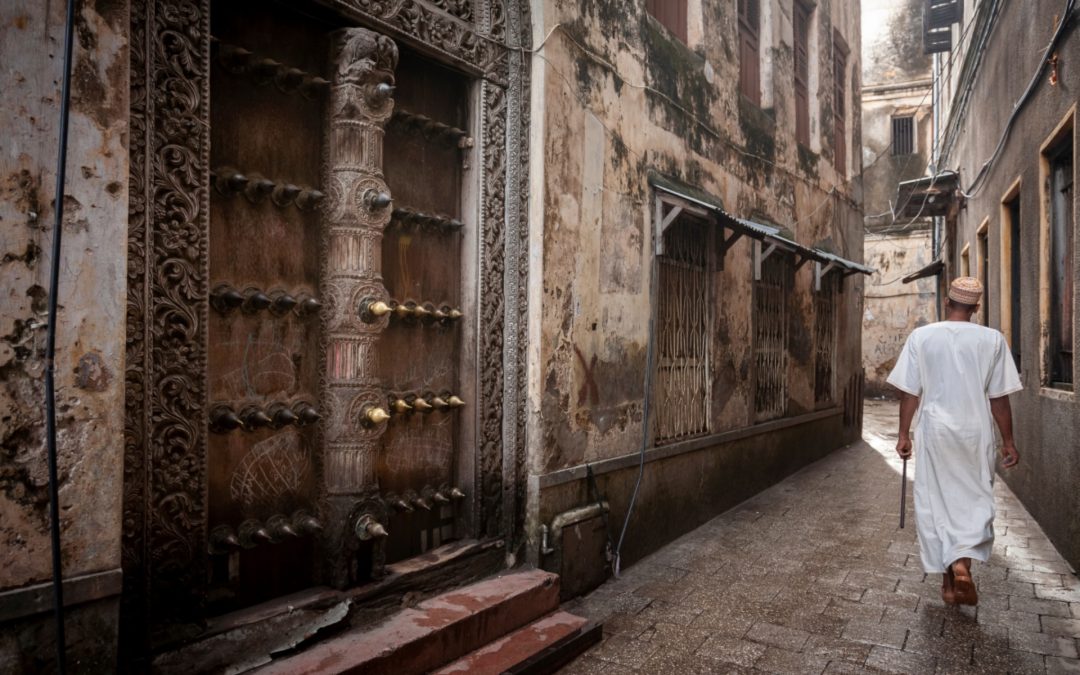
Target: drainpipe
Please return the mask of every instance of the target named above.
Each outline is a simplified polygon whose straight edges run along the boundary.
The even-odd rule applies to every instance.
[[[57,323],[59,278],[68,137],[74,14],[75,0],[67,0],[64,43],[63,70],[54,207],[55,217],[51,250],[51,275],[48,299],[46,352],[45,357],[45,401],[46,441],[50,512],[50,533],[52,556],[52,580],[54,607],[57,673],[65,673],[65,644],[62,557],[59,512],[55,391],[55,350]]]
[[[932,58],[932,141],[930,166],[932,175],[936,175],[939,169],[939,158],[940,147],[939,132],[941,124],[941,62],[939,53],[935,53]],[[943,254],[942,235],[942,218],[938,216],[932,216],[932,258],[935,260]],[[942,318],[941,287],[941,277],[939,276],[935,286],[935,306],[936,318],[939,322]]]

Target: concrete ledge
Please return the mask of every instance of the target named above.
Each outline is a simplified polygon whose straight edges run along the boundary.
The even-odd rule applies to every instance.
[[[697,438],[677,443],[647,449],[645,453],[645,464],[762,434],[800,425],[843,414],[842,408],[835,407],[789,418],[785,418]],[[539,488],[544,489],[570,482],[585,479],[587,475],[587,464],[554,471],[539,477]],[[594,475],[600,475],[638,465],[641,453],[635,452],[628,454],[596,462],[591,464]]]
[[[118,568],[111,570],[68,578],[63,581],[64,606],[69,607],[80,604],[119,595],[122,587],[122,571]],[[0,622],[53,611],[53,584],[48,582],[17,589],[0,592]]]

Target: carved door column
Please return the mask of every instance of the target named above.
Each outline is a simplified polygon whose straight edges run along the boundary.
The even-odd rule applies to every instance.
[[[382,171],[383,128],[393,112],[392,92],[398,52],[390,38],[359,27],[334,32],[331,44],[331,77],[326,134],[324,176],[329,201],[324,215],[323,296],[327,298],[325,370],[323,400],[329,413],[324,432],[323,474],[329,514],[328,554],[331,582],[340,586],[352,581],[348,553],[356,543],[355,523],[363,514],[385,508],[375,499],[360,501],[375,492],[375,459],[386,424],[385,397],[379,385],[376,343],[390,316],[370,312],[372,304],[389,299],[382,278],[382,234],[391,217],[390,196]],[[375,550],[374,571],[382,564]]]

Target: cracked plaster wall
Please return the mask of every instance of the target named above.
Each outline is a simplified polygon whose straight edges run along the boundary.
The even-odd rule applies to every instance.
[[[128,163],[127,152],[128,87],[127,4],[120,0],[82,0],[77,4],[58,322],[56,369],[61,520],[65,577],[119,568],[123,436],[123,376]],[[4,69],[5,91],[0,104],[0,281],[0,560],[0,589],[11,589],[51,579],[43,408],[45,323],[49,280],[65,9],[64,3],[10,0],[0,13],[0,62]]]
[[[838,188],[843,199],[831,200],[827,192],[841,181],[832,163],[832,31],[837,27],[850,47],[846,109],[858,111],[859,16],[856,3],[819,2],[813,23],[818,47],[818,89],[811,92],[813,134],[820,153],[801,148],[794,141],[791,1],[768,2],[762,66],[763,110],[739,96],[735,4],[724,0],[690,0],[689,46],[677,40],[637,3],[603,0],[587,3],[552,0],[534,3],[534,45],[550,34],[533,67],[533,162],[531,200],[531,306],[543,309],[531,317],[529,364],[529,468],[534,477],[564,468],[637,452],[641,439],[652,245],[652,194],[645,176],[652,169],[717,195],[732,214],[783,225],[803,244],[825,247],[854,260],[862,260],[862,216],[857,149],[851,153],[852,181]],[[752,424],[751,359],[751,248],[745,238],[728,251],[718,293],[713,403],[719,432]],[[814,410],[810,265],[796,273],[797,319],[793,327],[789,410],[792,415]],[[837,400],[849,376],[861,368],[859,349],[862,279],[850,276],[841,303],[838,358]],[[585,498],[584,487],[568,499],[541,495],[533,488],[532,514],[541,521]],[[849,150],[860,146],[859,115],[848,112]],[[608,495],[617,514],[629,488],[624,481]]]

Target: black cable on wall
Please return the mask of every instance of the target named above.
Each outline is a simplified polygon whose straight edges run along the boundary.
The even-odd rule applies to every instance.
[[[51,262],[45,361],[45,393],[46,443],[48,470],[50,514],[50,532],[52,555],[52,581],[54,606],[57,672],[63,674],[65,670],[65,642],[62,557],[59,513],[55,389],[55,352],[58,304],[59,276],[62,242],[62,232],[70,103],[71,66],[73,46],[74,10],[75,0],[67,0],[64,43],[63,71],[54,205],[55,217],[51,250]]]

